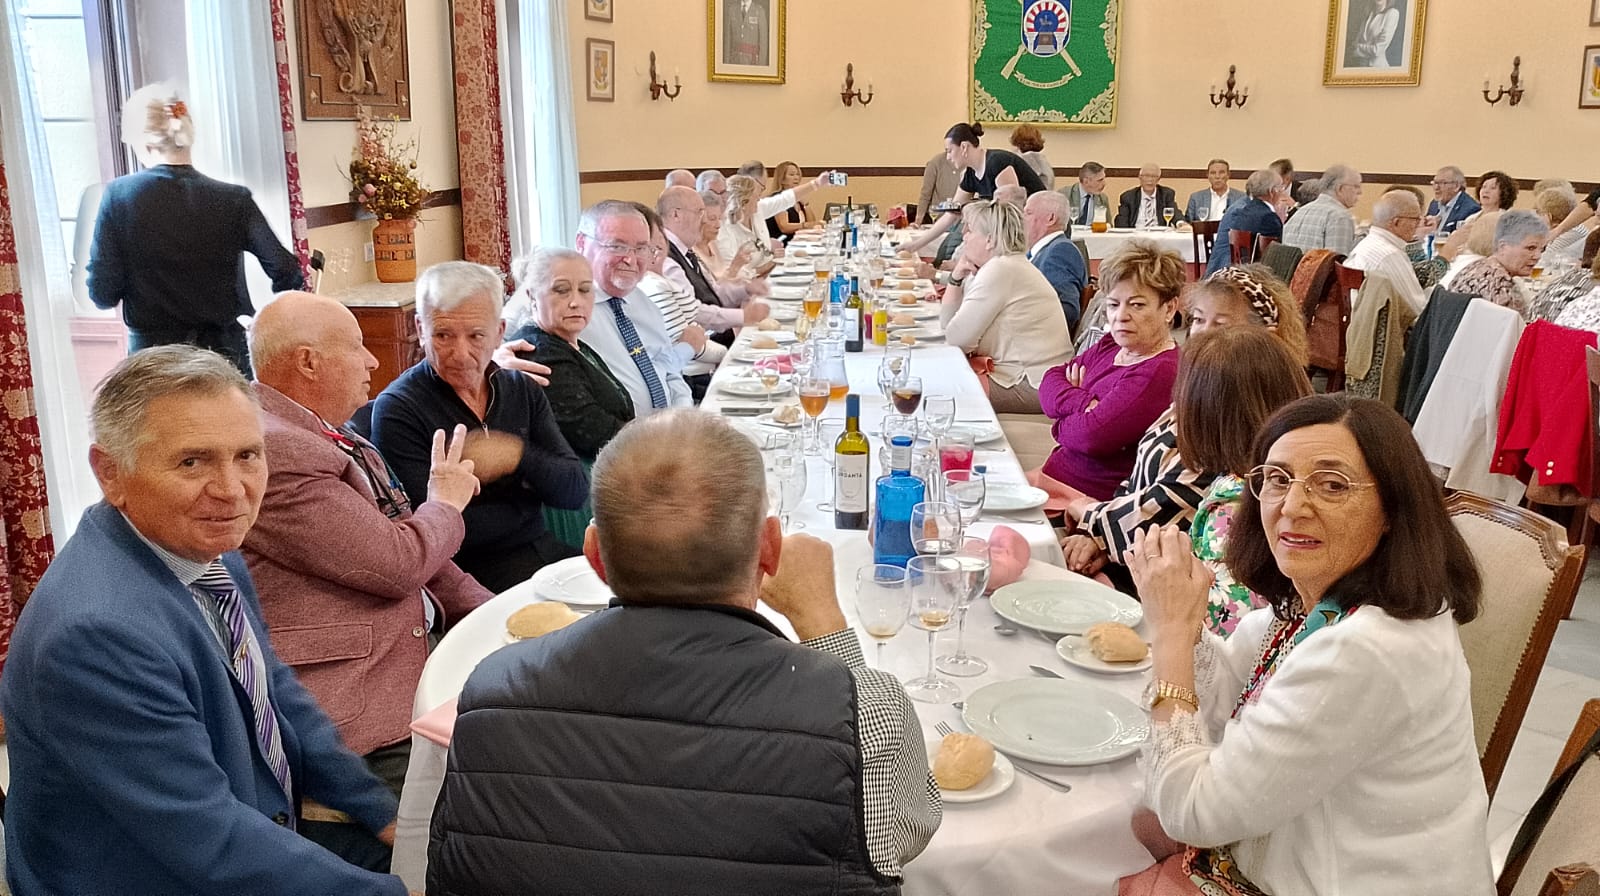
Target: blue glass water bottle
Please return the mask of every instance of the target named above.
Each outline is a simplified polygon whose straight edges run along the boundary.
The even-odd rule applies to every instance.
[[[926,486],[922,479],[911,475],[912,439],[905,434],[892,437],[890,451],[890,473],[877,479],[873,522],[874,536],[874,562],[904,567],[916,553],[911,536],[910,525],[913,506],[926,500]]]

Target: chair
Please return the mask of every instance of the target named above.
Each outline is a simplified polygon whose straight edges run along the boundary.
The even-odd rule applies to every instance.
[[[1212,253],[1220,222],[1207,220],[1191,222],[1191,235],[1193,243],[1194,262],[1202,272],[1205,268]]]
[[[1600,864],[1600,743],[1595,736],[1600,729],[1600,699],[1590,699],[1580,713],[1561,759],[1557,761],[1551,784],[1529,812],[1527,821],[1519,832],[1498,883],[1498,892],[1503,896],[1600,896],[1600,877],[1595,870]],[[1531,869],[1534,873],[1524,878],[1523,873]]]
[[[1281,280],[1286,284],[1290,283],[1303,255],[1303,251],[1298,247],[1292,246],[1279,242],[1269,245],[1262,255],[1262,262]]]
[[[1278,238],[1267,235],[1258,235],[1255,242],[1254,251],[1254,259],[1257,261],[1264,259],[1266,251],[1280,242]]]
[[[1483,582],[1479,617],[1460,628],[1461,641],[1470,672],[1475,733],[1487,792],[1493,797],[1542,668],[1560,616],[1559,609],[1571,603],[1579,584],[1585,548],[1569,546],[1559,525],[1531,511],[1506,505],[1470,492],[1454,492],[1447,500],[1447,509],[1476,560]]]
[[[1529,506],[1563,507],[1571,509],[1566,536],[1570,544],[1588,546],[1595,542],[1600,530],[1600,466],[1600,440],[1597,440],[1593,479],[1585,491],[1569,485],[1542,485],[1535,480],[1528,485],[1526,500]],[[1585,353],[1590,399],[1596,420],[1600,420],[1600,353],[1590,346]],[[1570,603],[1561,610],[1561,619],[1570,618],[1572,607]]]
[[[1257,245],[1256,234],[1248,231],[1238,230],[1229,230],[1229,245],[1232,255],[1232,263],[1236,265],[1255,262]]]

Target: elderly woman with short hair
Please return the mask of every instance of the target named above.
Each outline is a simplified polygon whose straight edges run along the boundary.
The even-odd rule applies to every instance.
[[[1529,311],[1528,298],[1514,278],[1529,276],[1548,241],[1549,227],[1545,219],[1533,211],[1513,210],[1502,214],[1495,228],[1495,244],[1493,254],[1465,268],[1452,282],[1451,289],[1455,292],[1482,297],[1502,306],[1510,307],[1526,317]]]
[[[1070,334],[1053,286],[1025,256],[1026,246],[1022,210],[1009,203],[981,200],[966,205],[962,217],[965,230],[960,256],[951,273],[940,310],[946,341],[973,356],[977,365],[987,372],[989,399],[999,413],[1041,413],[1038,387],[1049,368],[1065,363],[1073,354]]]
[[[548,399],[529,377],[497,367],[490,356],[502,342],[505,326],[500,315],[505,286],[497,272],[482,265],[457,260],[432,266],[418,278],[416,307],[424,359],[392,382],[375,400],[372,438],[410,495],[426,495],[431,466],[433,432],[466,425],[469,437],[462,457],[472,460],[482,491],[463,513],[465,537],[454,561],[491,591],[502,591],[525,580],[545,564],[577,554],[547,531],[543,514],[544,505],[576,510],[587,499],[588,479],[583,463],[566,441]]]

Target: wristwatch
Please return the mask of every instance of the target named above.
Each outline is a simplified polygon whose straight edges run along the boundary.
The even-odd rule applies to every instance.
[[[947,280],[948,285],[959,288],[964,288],[964,283],[966,278],[958,278],[953,275]]]
[[[1153,711],[1162,701],[1171,701],[1179,704],[1183,708],[1192,713],[1199,713],[1199,698],[1193,690],[1164,680],[1152,680],[1145,688],[1141,701],[1145,709]]]

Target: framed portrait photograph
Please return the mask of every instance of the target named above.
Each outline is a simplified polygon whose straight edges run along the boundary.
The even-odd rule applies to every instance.
[[[1580,109],[1600,109],[1600,45],[1591,45],[1584,48],[1583,64],[1578,105]]]
[[[595,21],[612,22],[614,18],[613,0],[584,0],[584,14],[586,19]]]
[[[708,79],[714,81],[785,84],[785,40],[786,0],[708,0]]]
[[[590,38],[586,40],[586,96],[589,101],[613,102],[615,98],[615,41]]]
[[[1417,86],[1420,82],[1427,0],[1330,0],[1323,83],[1328,86]]]

